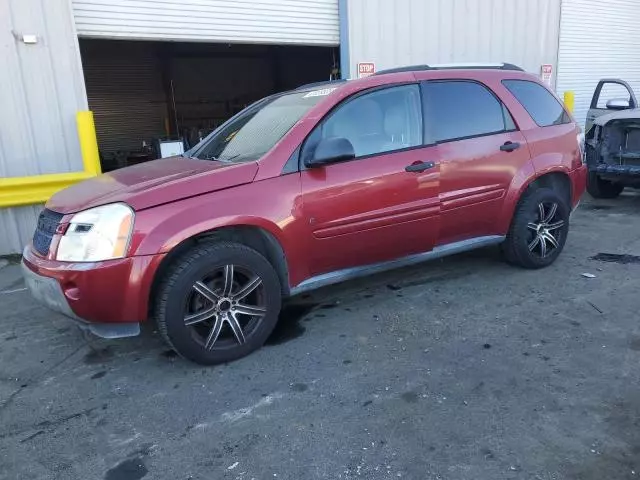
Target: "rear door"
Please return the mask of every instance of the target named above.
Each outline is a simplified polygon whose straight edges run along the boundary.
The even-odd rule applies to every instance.
[[[633,109],[638,107],[638,102],[631,86],[625,81],[618,79],[601,79],[594,92],[586,120],[585,129],[587,133],[593,125],[594,120],[599,116],[619,110],[628,109]]]
[[[439,172],[435,146],[423,146],[423,123],[419,85],[415,84],[384,87],[365,92],[346,100],[316,127],[303,145],[301,156],[312,155],[317,142],[324,138],[339,137],[349,140],[354,147],[356,158],[349,161],[301,170],[303,209],[309,230],[309,268],[312,275],[389,260],[415,253],[432,250],[438,235],[439,225]]]
[[[505,194],[515,175],[530,159],[525,137],[517,129],[508,110],[493,92],[484,84],[471,80],[436,80],[423,82],[424,110],[433,140],[438,144],[438,157],[440,164],[441,231],[439,244],[445,244],[472,238],[496,234],[496,227]]]

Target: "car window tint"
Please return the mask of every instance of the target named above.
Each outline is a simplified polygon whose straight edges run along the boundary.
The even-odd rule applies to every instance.
[[[296,91],[266,99],[251,106],[246,109],[204,140],[193,151],[194,156],[201,159],[214,160],[225,162],[245,162],[259,159],[267,152],[312,108],[336,88],[327,88],[313,91]]]
[[[357,157],[361,157],[404,149],[421,145],[423,132],[419,87],[415,85],[405,85],[373,91],[357,97],[338,107],[310,138],[316,142],[323,138],[338,137],[346,138],[352,143]]]
[[[430,123],[430,128],[436,142],[439,142],[500,132],[506,130],[505,123],[505,113],[501,102],[484,86],[476,82],[460,81],[425,82],[425,110]],[[510,126],[514,126],[511,119]]]
[[[516,98],[523,106],[538,126],[542,127],[567,123],[571,120],[560,103],[546,88],[534,82],[523,80],[503,80],[503,84]]]
[[[512,116],[506,106],[503,104],[502,106],[505,126],[505,130],[510,131],[516,130],[517,128],[514,121]]]

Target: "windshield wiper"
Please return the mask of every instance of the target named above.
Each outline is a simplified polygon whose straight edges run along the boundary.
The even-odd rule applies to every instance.
[[[231,155],[233,156],[223,159],[219,158],[215,160],[217,160],[223,162],[231,162],[235,159],[241,155],[242,154],[238,154],[234,155]]]
[[[236,154],[226,158],[217,157],[213,155],[208,155],[200,156],[196,157],[203,160],[215,161],[218,161],[224,163],[230,163],[235,159],[240,156],[242,155],[240,154]]]
[[[196,158],[204,160],[211,160],[216,161],[219,159],[213,155],[204,155],[202,156],[197,156]]]

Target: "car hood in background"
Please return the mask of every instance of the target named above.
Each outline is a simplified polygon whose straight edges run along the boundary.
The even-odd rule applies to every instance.
[[[79,183],[57,193],[47,202],[46,207],[57,212],[67,214],[110,203],[123,202],[138,210],[251,182],[259,169],[257,162],[233,164],[179,157],[173,157],[153,161],[113,171]]]
[[[626,109],[607,114],[601,115],[595,118],[593,122],[596,125],[602,126],[612,120],[636,119],[640,119],[640,109]]]

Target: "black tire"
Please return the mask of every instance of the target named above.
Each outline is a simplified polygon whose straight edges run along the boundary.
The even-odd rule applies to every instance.
[[[602,179],[594,172],[589,172],[587,183],[587,192],[593,197],[597,199],[609,199],[616,198],[621,194],[624,189],[624,185]]]
[[[530,269],[544,268],[552,264],[560,254],[565,244],[569,229],[569,223],[570,209],[566,202],[566,196],[549,188],[539,188],[527,193],[520,201],[516,209],[507,237],[502,245],[502,251],[505,258],[511,264]],[[546,223],[541,221],[542,213],[539,205],[543,205],[543,211],[547,217],[551,214],[552,206],[556,205],[555,213]],[[549,235],[555,242],[557,246],[552,245]],[[557,227],[561,221],[563,226]]]
[[[153,310],[153,316],[164,339],[179,355],[199,364],[209,365],[232,361],[245,356],[260,348],[267,339],[277,323],[281,305],[281,286],[276,272],[270,263],[258,252],[242,244],[222,241],[198,245],[175,260],[169,268],[161,282]],[[239,295],[243,289],[240,280],[246,278],[246,287],[257,277],[262,281],[243,299],[224,302],[224,298],[233,298],[233,288]],[[254,316],[237,311],[236,307],[261,309],[267,313]],[[224,293],[227,284],[220,286],[230,276],[231,282],[228,295]],[[199,322],[189,326],[185,325],[188,315]],[[244,306],[252,297],[260,306]],[[216,312],[206,320],[199,320],[198,314],[205,317],[211,312]],[[215,337],[210,349],[205,347]],[[234,278],[238,279],[238,285],[234,288]],[[205,285],[204,296],[201,285]],[[241,334],[236,332],[239,325]]]

